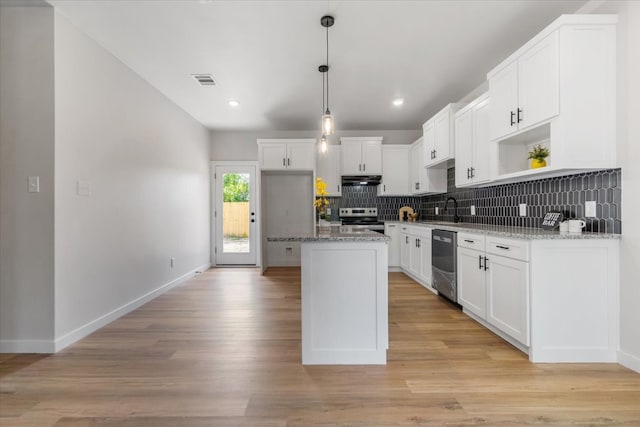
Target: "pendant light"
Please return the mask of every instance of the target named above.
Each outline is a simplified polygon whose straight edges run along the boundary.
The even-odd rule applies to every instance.
[[[328,70],[328,65],[320,65],[317,70],[322,73],[322,97],[323,101],[322,110],[323,115],[325,111],[325,84],[326,74]],[[328,148],[327,147],[327,136],[323,130],[322,136],[320,140],[320,153],[326,153]]]
[[[329,55],[329,38],[328,33],[329,27],[333,26],[334,22],[334,18],[330,15],[326,15],[321,18],[321,25],[326,28],[326,71],[325,69],[326,77],[326,109],[323,114],[321,122],[322,132],[325,137],[334,133],[334,119],[329,108],[329,63],[328,59]],[[323,85],[324,83],[324,75],[323,77]]]

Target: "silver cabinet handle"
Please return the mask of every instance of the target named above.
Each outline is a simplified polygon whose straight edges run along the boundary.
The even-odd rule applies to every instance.
[[[290,166],[290,158],[287,158],[287,165]]]
[[[475,243],[475,241],[466,239],[464,239],[465,242],[470,243]]]
[[[284,157],[283,160],[283,166],[286,166],[286,161]]]
[[[366,164],[363,164],[363,171],[366,171]]]
[[[394,228],[397,226],[394,224],[389,224],[388,227],[390,228]]]
[[[483,267],[482,264],[482,257],[483,259],[482,255],[479,255],[479,268],[481,271]]]
[[[496,245],[496,249],[497,248],[505,250],[510,250],[510,248],[506,246]]]

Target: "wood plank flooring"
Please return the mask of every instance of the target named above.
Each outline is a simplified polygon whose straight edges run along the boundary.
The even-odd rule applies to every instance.
[[[640,426],[640,375],[615,364],[533,364],[521,353],[401,273],[390,273],[390,347],[387,366],[302,366],[300,340],[300,270],[295,268],[270,269],[264,277],[255,269],[213,269],[158,298],[56,355],[0,355],[0,426],[111,427],[172,426],[248,426],[271,427],[294,426]]]

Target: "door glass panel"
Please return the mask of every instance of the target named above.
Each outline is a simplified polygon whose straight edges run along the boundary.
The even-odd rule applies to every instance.
[[[250,190],[250,174],[246,173],[224,173],[223,178],[223,253],[250,253],[250,241],[249,237],[250,229],[250,202],[249,198]]]

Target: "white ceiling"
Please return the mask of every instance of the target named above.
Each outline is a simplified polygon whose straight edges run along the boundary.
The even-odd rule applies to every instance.
[[[336,128],[343,130],[384,130],[419,129],[423,122],[447,103],[457,101],[485,80],[487,72],[562,13],[574,13],[585,0],[509,1],[236,1],[49,0],[52,5],[78,27],[208,128],[219,130],[309,130],[319,128],[319,118],[322,112],[322,78],[316,67],[325,62],[325,31],[318,21],[327,12],[335,17],[336,23],[330,30],[330,107],[336,119]],[[214,87],[202,87],[190,75],[195,73],[211,73],[219,84]],[[397,97],[403,97],[406,103],[400,108],[391,106],[391,100]],[[234,109],[226,104],[229,99],[237,99],[241,105]]]

